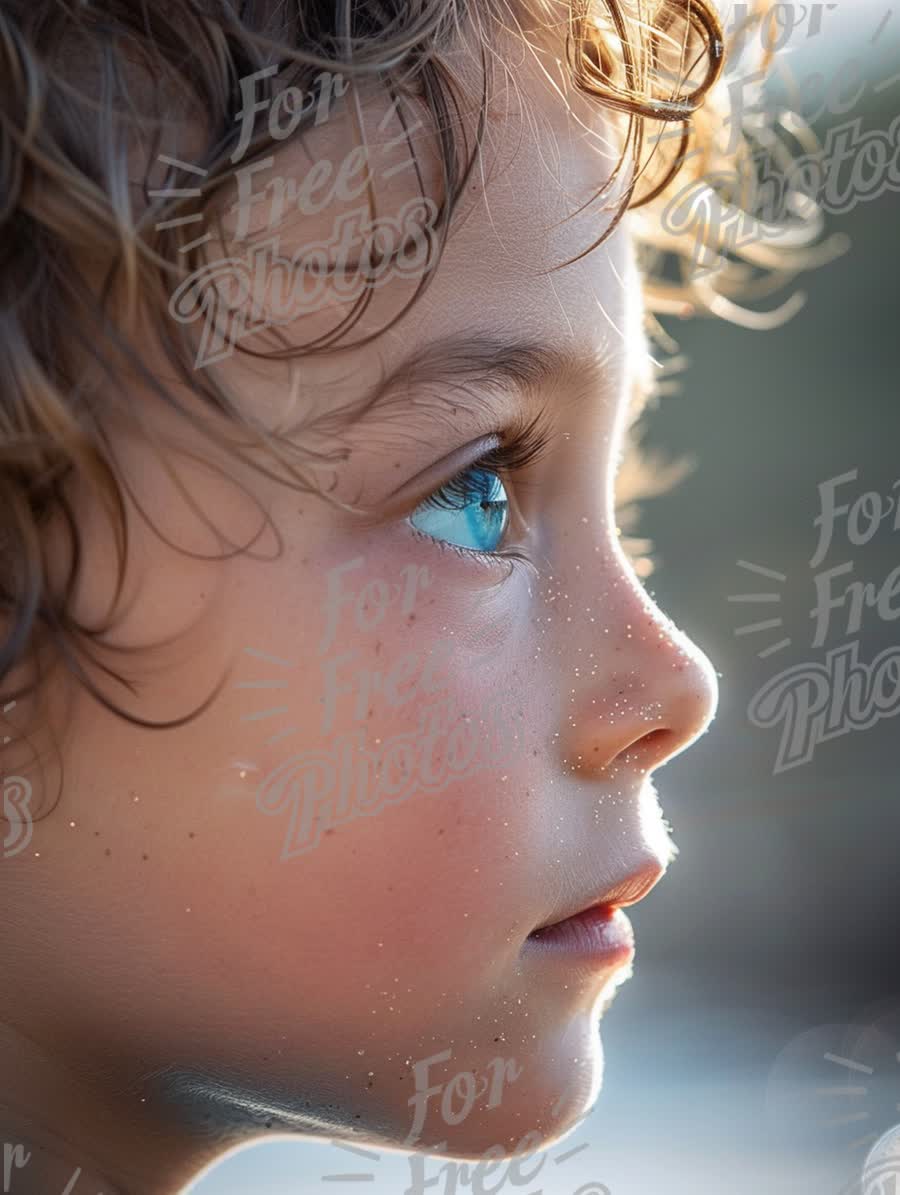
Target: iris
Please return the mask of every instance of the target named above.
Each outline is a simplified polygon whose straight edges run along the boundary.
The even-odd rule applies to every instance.
[[[460,547],[483,552],[495,552],[502,541],[507,526],[509,514],[509,500],[502,480],[495,472],[476,465],[468,468],[427,498],[410,516],[410,522],[418,530],[434,538]]]

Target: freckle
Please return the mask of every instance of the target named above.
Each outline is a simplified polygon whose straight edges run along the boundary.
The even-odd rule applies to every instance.
[[[195,833],[193,832],[189,832],[188,835],[188,837],[192,839],[195,837]]]
[[[367,718],[367,719],[371,719],[374,713],[374,707],[370,707],[368,711]]]
[[[109,856],[111,855],[111,851],[110,847],[105,849],[105,853],[108,857]]]
[[[394,462],[394,466],[393,467],[398,470],[401,466],[401,462]]]
[[[100,831],[94,831],[94,836],[96,837],[100,836]]]
[[[375,653],[376,655],[380,653],[382,647],[382,643],[383,642],[379,641],[376,644],[375,649]]]
[[[325,835],[328,836],[332,835],[336,832],[333,828],[327,828],[329,829],[325,830]]]
[[[149,855],[145,853],[142,853],[142,859],[143,861],[147,861],[149,859]]]
[[[442,828],[438,830],[438,836],[440,836],[444,834],[444,829]]]
[[[416,617],[415,613],[410,613],[410,614],[407,620],[409,626],[416,621]]]

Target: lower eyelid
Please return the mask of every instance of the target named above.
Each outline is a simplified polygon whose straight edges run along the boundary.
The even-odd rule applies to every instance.
[[[495,569],[499,563],[509,564],[509,560],[500,552],[488,552],[467,548],[457,544],[431,536],[417,528],[407,519],[406,522],[409,530],[415,538],[436,547],[442,551],[449,551],[467,560],[486,565]]]
[[[406,523],[414,537],[438,548],[443,551],[450,550],[457,554],[467,558],[482,558],[491,556],[491,553],[480,552],[474,549],[467,549],[460,545],[432,536],[416,527],[407,518]]]

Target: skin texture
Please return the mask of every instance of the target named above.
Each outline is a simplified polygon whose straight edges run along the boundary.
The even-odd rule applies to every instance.
[[[461,1122],[449,1125],[432,1097],[418,1142],[460,1157],[558,1140],[595,1100],[603,1071],[597,1016],[623,974],[537,953],[526,936],[629,881],[622,903],[647,891],[667,866],[671,851],[649,774],[705,731],[717,698],[711,665],[648,598],[619,547],[612,487],[632,378],[641,365],[639,290],[625,221],[603,247],[554,274],[549,269],[589,247],[610,217],[596,201],[574,218],[608,175],[616,156],[614,132],[590,103],[548,82],[559,44],[533,55],[512,40],[499,50],[521,88],[500,87],[492,105],[484,171],[473,174],[435,279],[402,322],[367,347],[304,362],[294,415],[347,405],[413,350],[452,335],[535,341],[572,352],[571,369],[522,397],[512,386],[413,387],[340,432],[347,459],[314,475],[339,500],[366,506],[366,519],[230,462],[205,436],[162,409],[135,379],[134,396],[155,428],[201,459],[171,450],[165,458],[218,530],[253,549],[221,560],[222,539],[188,507],[147,445],[122,431],[113,437],[121,467],[142,507],[182,552],[164,544],[130,507],[130,559],[121,616],[106,641],[142,648],[124,662],[138,689],[131,695],[97,674],[111,696],[149,721],[189,714],[231,668],[220,697],[194,722],[163,732],[128,725],[77,689],[65,695],[63,794],[24,852],[1,865],[3,907],[23,910],[0,927],[5,980],[0,998],[0,1071],[19,1077],[2,1092],[8,1122],[65,1158],[43,1155],[48,1183],[78,1167],[123,1191],[173,1191],[226,1146],[274,1131],[350,1135],[401,1146],[413,1127],[416,1062],[450,1051],[424,1073],[435,1087],[468,1070],[480,1079],[514,1060],[496,1107],[482,1094]],[[323,823],[316,848],[285,858],[290,804],[266,813],[257,797],[281,766],[357,730],[373,743],[416,732],[429,695],[420,673],[437,644],[452,644],[430,683],[478,725],[502,715],[517,737],[506,757],[444,786],[339,825]],[[518,510],[509,537],[535,564],[471,558],[414,534],[406,519],[419,502],[479,454],[458,450],[544,408],[551,444],[508,484]],[[291,367],[235,355],[216,367],[244,408],[273,427],[283,418]],[[113,593],[110,534],[88,495],[74,491],[90,551],[75,605],[80,617],[102,616]],[[308,152],[340,162],[358,138],[345,115],[314,131]],[[286,244],[329,236],[339,204],[281,226]],[[358,327],[375,332],[411,295],[409,282],[386,285]],[[370,145],[398,136],[382,97],[360,104]],[[336,579],[351,596],[379,578],[395,588],[382,618],[375,597],[327,606]],[[379,205],[390,212],[416,192],[412,170],[379,180]],[[424,129],[413,138],[428,189],[438,188],[435,151]],[[305,317],[290,335],[303,342],[334,322],[335,306]],[[290,142],[279,150],[276,172],[301,174],[309,158]],[[397,688],[359,693],[369,673],[394,669]],[[335,433],[299,429],[297,443],[336,444]],[[329,666],[343,686],[326,727]],[[409,155],[406,147],[384,150],[383,169]],[[397,587],[419,577],[409,602]]]

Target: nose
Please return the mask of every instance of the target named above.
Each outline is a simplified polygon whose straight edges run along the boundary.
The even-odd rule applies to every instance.
[[[687,748],[705,731],[714,716],[719,692],[715,672],[708,658],[657,606],[638,581],[618,544],[609,547],[604,564],[592,572],[589,584],[569,595],[580,612],[570,616],[563,646],[566,709],[558,739],[564,769],[582,775],[612,775],[622,768],[647,774]]]

